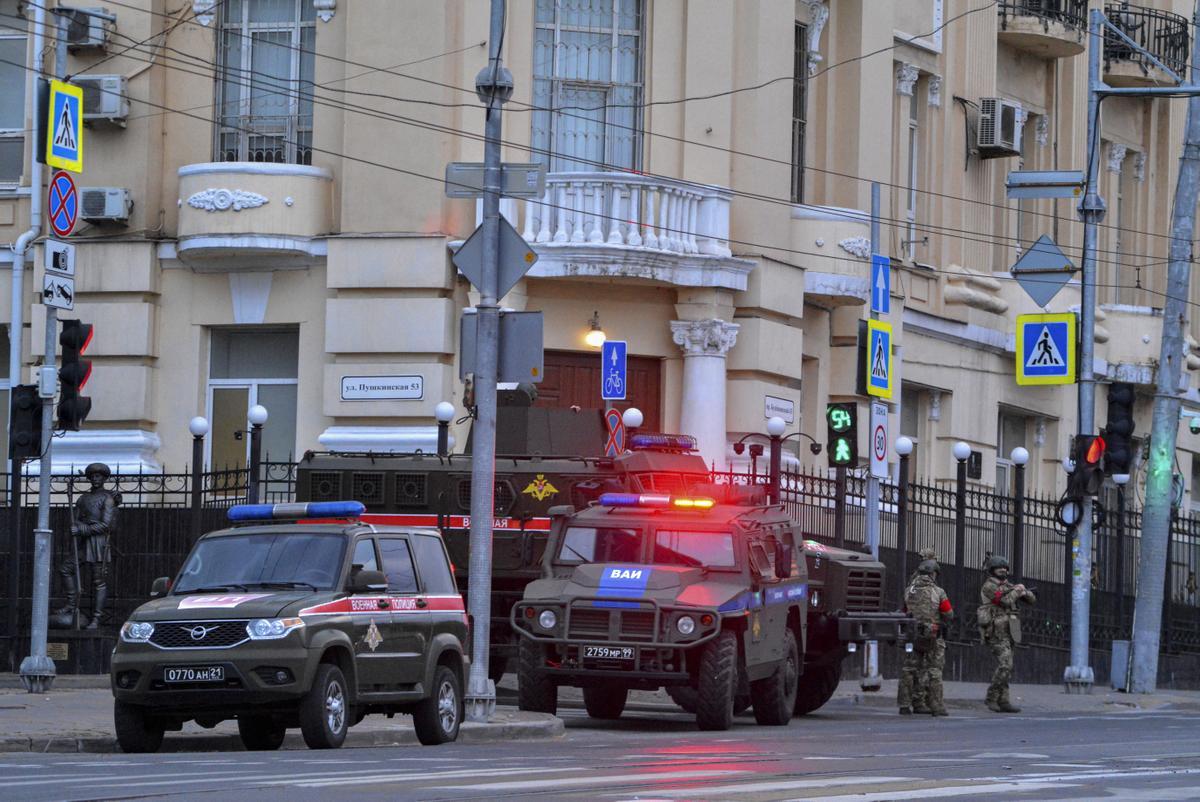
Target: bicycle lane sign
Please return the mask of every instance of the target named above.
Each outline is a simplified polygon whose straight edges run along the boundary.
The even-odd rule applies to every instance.
[[[626,341],[620,341],[608,340],[603,343],[601,350],[601,395],[603,400],[626,400],[627,378]]]

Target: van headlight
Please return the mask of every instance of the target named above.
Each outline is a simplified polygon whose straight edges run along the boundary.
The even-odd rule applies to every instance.
[[[283,638],[293,630],[303,627],[305,622],[300,618],[285,618],[281,619],[256,619],[249,622],[246,628],[249,637],[253,640],[266,640]]]
[[[538,617],[538,623],[541,628],[547,630],[553,630],[557,623],[557,615],[553,610],[547,609],[541,612]]]
[[[122,627],[120,631],[121,639],[126,642],[135,643],[148,643],[154,631],[154,624],[149,622],[141,622],[127,621]]]
[[[696,626],[695,621],[691,616],[686,615],[679,618],[676,622],[676,627],[679,633],[685,636],[691,635],[695,630]]]

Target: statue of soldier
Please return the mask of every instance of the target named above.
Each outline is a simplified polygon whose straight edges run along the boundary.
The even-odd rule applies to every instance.
[[[998,661],[986,697],[987,708],[994,712],[1017,713],[1021,710],[1012,704],[1009,695],[1009,683],[1013,670],[1013,646],[1021,642],[1020,622],[1017,610],[1019,602],[1036,604],[1036,596],[1022,584],[1014,584],[1009,581],[1009,564],[1005,556],[991,555],[984,566],[988,575],[981,588],[980,606],[976,612],[982,638]]]
[[[899,712],[903,715],[914,713],[926,713],[936,716],[946,716],[942,678],[945,660],[945,626],[955,615],[947,593],[935,582],[940,565],[932,559],[925,559],[919,565],[915,577],[906,590],[905,606],[917,622],[917,637],[912,651],[905,654],[898,691]]]
[[[85,629],[92,630],[98,629],[108,596],[107,584],[111,554],[109,542],[115,531],[119,494],[103,487],[112,474],[109,467],[102,463],[94,463],[87,466],[83,474],[92,486],[76,500],[71,533],[75,540],[72,556],[60,566],[59,572],[66,591],[66,604],[54,612],[61,626],[68,626],[78,607],[80,589],[79,579],[83,564],[87,564],[93,595],[92,617]]]

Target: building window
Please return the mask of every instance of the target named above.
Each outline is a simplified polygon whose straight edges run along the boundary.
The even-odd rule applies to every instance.
[[[246,435],[248,410],[255,405],[263,405],[268,411],[269,417],[263,431],[262,453],[264,461],[291,461],[295,452],[297,405],[298,330],[294,328],[261,327],[252,329],[212,329],[210,344],[210,369],[208,387],[208,407],[212,428],[209,440],[210,462],[214,470],[245,468],[249,459],[249,439]]]
[[[1011,459],[1012,451],[1018,447],[1027,447],[1028,417],[1001,410],[998,421],[996,469],[996,491],[1002,494],[1011,493],[1013,489],[1014,470],[1015,466]]]
[[[909,462],[909,479],[916,479],[916,470],[920,439],[920,427],[922,404],[922,391],[916,388],[901,387],[900,434],[909,438],[913,443],[913,448]]]
[[[314,4],[309,0],[225,0],[218,33],[217,84],[218,124],[215,159],[219,161],[239,161],[311,164],[312,147],[315,23]]]
[[[1136,189],[1134,182],[1136,152],[1127,149],[1126,156],[1120,161],[1120,171],[1114,177],[1113,183],[1115,198],[1112,203],[1116,214],[1113,228],[1114,248],[1109,258],[1113,261],[1110,295],[1114,303],[1131,305],[1138,304],[1138,287],[1141,282],[1140,270],[1135,253],[1134,233],[1127,229],[1136,222]]]
[[[917,223],[922,164],[921,153],[920,98],[923,80],[914,85],[912,95],[907,98],[907,129],[906,140],[907,146],[906,161],[907,173],[905,178],[903,196],[904,200],[905,240],[902,244],[902,252],[909,262],[915,261],[918,227]]]
[[[642,0],[536,0],[535,23],[532,140],[535,158],[548,163],[550,171],[598,171],[612,169],[635,169],[640,165],[642,81]]]
[[[26,71],[22,65],[26,64],[26,27],[22,19],[19,0],[0,0],[0,184],[18,184],[24,167]]]
[[[791,200],[794,204],[803,202],[806,137],[806,118],[808,87],[808,27],[799,23],[795,25],[792,133],[791,186]]]

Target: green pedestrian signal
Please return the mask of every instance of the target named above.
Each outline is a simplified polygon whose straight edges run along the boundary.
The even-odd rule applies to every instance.
[[[857,403],[832,403],[827,406],[826,416],[827,420],[827,453],[831,467],[855,467],[858,461],[857,446],[858,442],[857,427]]]

